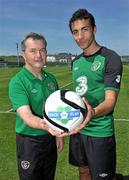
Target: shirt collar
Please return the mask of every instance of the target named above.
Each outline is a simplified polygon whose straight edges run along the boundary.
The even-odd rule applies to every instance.
[[[33,80],[37,79],[24,65],[22,69],[22,70],[25,75],[30,79]],[[42,79],[43,80],[47,77],[47,73],[42,69],[41,71]]]

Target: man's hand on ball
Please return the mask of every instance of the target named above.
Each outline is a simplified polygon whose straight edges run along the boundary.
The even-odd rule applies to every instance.
[[[61,132],[60,131],[56,131],[54,130],[50,127],[49,126],[44,120],[45,119],[41,119],[42,127],[42,129],[47,131],[53,136],[57,136],[57,137],[61,135]]]
[[[95,114],[94,109],[89,105],[87,100],[84,98],[83,97],[83,102],[84,102],[87,108],[87,113],[86,117],[82,123],[77,127],[70,132],[70,135],[78,133],[81,129],[83,129],[94,116]]]

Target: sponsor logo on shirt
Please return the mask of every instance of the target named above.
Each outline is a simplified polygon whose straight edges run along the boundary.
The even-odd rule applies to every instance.
[[[76,89],[75,90],[78,95],[82,96],[86,93],[88,89],[87,78],[86,76],[81,76],[76,79],[77,86],[76,84]]]
[[[38,90],[37,89],[33,89],[30,91],[34,94],[37,93]]]
[[[75,68],[72,70],[77,71],[79,70],[79,67],[73,67]]]

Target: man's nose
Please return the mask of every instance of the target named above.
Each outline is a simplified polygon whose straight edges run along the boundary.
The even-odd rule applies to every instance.
[[[36,56],[37,55],[39,57],[41,57],[41,53],[40,50],[37,50]]]
[[[83,34],[81,30],[79,31],[78,32],[78,37],[80,40],[83,36]]]

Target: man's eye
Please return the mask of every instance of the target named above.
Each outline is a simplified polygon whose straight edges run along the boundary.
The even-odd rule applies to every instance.
[[[76,35],[78,32],[79,31],[73,31],[73,35]]]
[[[30,51],[28,52],[33,53],[38,53],[36,52],[45,53],[46,51],[46,49],[44,48],[39,50],[35,49],[30,49]]]
[[[88,30],[88,28],[84,28],[83,30],[82,28],[82,32],[87,32]]]
[[[45,53],[46,51],[46,49],[41,49],[40,51],[41,53]]]
[[[35,49],[31,49],[30,52],[35,53],[37,51]]]

